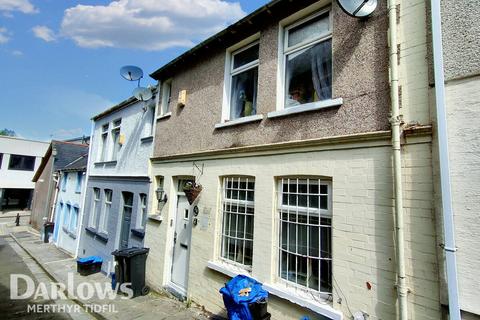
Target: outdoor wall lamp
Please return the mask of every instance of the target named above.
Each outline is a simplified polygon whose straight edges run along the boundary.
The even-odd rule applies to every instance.
[[[159,203],[166,203],[168,199],[167,195],[164,190],[160,185],[156,190],[156,195]]]

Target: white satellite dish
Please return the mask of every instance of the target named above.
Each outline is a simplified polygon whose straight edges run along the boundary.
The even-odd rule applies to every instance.
[[[138,88],[134,89],[133,93],[132,93],[134,97],[141,101],[146,101],[150,100],[153,96],[152,90],[150,88],[140,87],[136,87]]]
[[[136,66],[132,66],[128,65],[130,66],[123,66],[120,70],[120,75],[125,79],[129,81],[139,81],[143,76],[143,70],[140,68]]]
[[[353,17],[360,18],[365,18],[371,15],[377,6],[377,0],[337,0],[339,5],[344,12]]]

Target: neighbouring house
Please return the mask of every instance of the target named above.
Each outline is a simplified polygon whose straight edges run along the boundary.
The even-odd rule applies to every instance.
[[[33,198],[31,217],[31,223],[32,227],[38,230],[42,230],[44,223],[54,221],[55,212],[57,212],[56,203],[56,192],[57,182],[60,176],[59,172],[68,165],[80,158],[88,154],[88,145],[53,140],[45,153],[39,166],[34,175],[32,180],[35,184],[35,188]]]
[[[144,103],[133,97],[93,117],[93,131],[87,171],[87,184],[85,196],[85,206],[81,224],[81,237],[79,247],[78,256],[87,256],[94,255],[103,257],[102,270],[108,274],[114,269],[112,252],[117,249],[142,246],[145,233],[145,223],[147,215],[147,205],[150,187],[149,168],[149,159],[152,155],[155,111],[155,99]]]
[[[480,56],[479,52],[480,36],[480,7],[478,2],[465,0],[441,1],[441,30],[443,34],[443,60],[445,87],[444,89],[448,131],[448,153],[450,165],[451,198],[456,246],[458,289],[459,302],[463,320],[480,319],[480,301],[478,289],[480,285],[480,232],[480,133],[477,120],[480,115]],[[448,300],[444,266],[445,260],[444,250],[439,245],[440,273],[442,281],[441,300],[444,305],[448,306]],[[437,211],[441,211],[442,206],[441,197],[440,182],[437,178],[437,188]],[[434,169],[435,177],[439,178],[439,167],[437,161]],[[437,223],[440,236],[443,229],[440,223]],[[432,77],[430,81],[433,88],[437,86]],[[435,97],[434,89],[432,88],[432,105]],[[438,145],[434,144],[434,153],[438,152]],[[444,240],[439,236],[439,244],[445,244]]]
[[[378,7],[369,19],[355,19],[345,14],[335,1],[298,1],[278,0],[271,2],[188,51],[151,74],[158,82],[158,101],[154,150],[151,165],[152,184],[150,201],[151,213],[146,225],[145,246],[151,248],[147,261],[147,282],[152,288],[168,290],[202,305],[213,313],[224,313],[223,300],[218,291],[234,274],[247,274],[259,280],[270,294],[268,307],[273,319],[300,319],[303,315],[324,319],[395,319],[403,312],[403,319],[441,319],[439,273],[432,165],[432,124],[428,82],[428,7],[424,0],[403,1],[396,9],[387,10],[385,1],[378,1]],[[203,186],[199,196],[191,205],[183,190],[189,183]],[[394,32],[396,42],[389,46],[388,33]],[[96,137],[101,137],[103,124],[98,123]],[[388,31],[389,20],[396,28]]]
[[[56,191],[54,207],[56,208],[54,221],[55,223],[53,237],[53,242],[59,247],[74,255],[76,254],[79,240],[79,219],[82,215],[85,190],[86,171],[88,159],[88,153],[82,155],[77,159],[68,164],[58,172],[56,184]]]
[[[12,209],[18,209],[22,210],[31,208],[31,204],[33,192],[35,185],[32,181],[35,171],[40,165],[42,157],[45,153],[50,143],[31,140],[14,137],[0,136],[0,211]]]

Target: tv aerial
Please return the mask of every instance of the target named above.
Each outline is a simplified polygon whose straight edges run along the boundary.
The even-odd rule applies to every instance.
[[[377,6],[378,2],[377,0],[337,0],[340,7],[345,13],[353,17],[358,18],[367,18],[373,13]]]
[[[123,66],[120,70],[120,75],[125,79],[129,81],[137,81],[137,88],[134,89],[132,93],[139,101],[146,101],[150,100],[153,96],[152,89],[140,86],[140,81],[143,77],[143,70],[136,66],[126,65],[128,66]]]

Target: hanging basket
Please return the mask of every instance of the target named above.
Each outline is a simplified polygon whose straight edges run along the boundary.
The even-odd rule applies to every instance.
[[[194,182],[189,182],[184,185],[183,190],[185,194],[190,205],[194,202],[203,189],[201,185]]]

